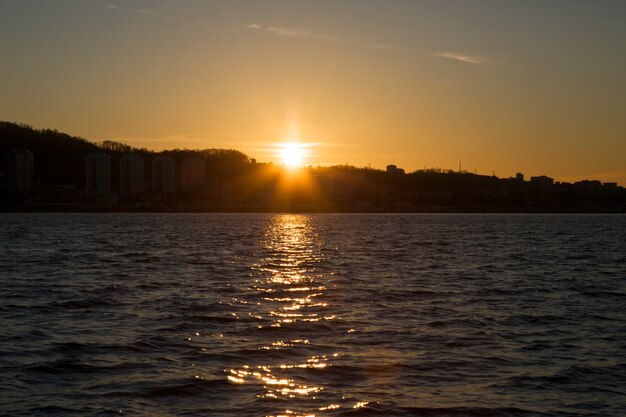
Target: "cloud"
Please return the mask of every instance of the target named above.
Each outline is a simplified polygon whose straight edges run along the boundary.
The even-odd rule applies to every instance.
[[[270,26],[264,26],[254,23],[247,25],[246,29],[262,33],[273,36],[296,38],[307,38],[316,39],[328,42],[343,44],[352,44],[374,49],[388,50],[395,49],[403,49],[380,43],[374,42],[368,42],[352,38],[341,36],[318,33],[308,29],[288,27]]]
[[[388,50],[407,50],[407,48],[400,47],[384,44],[372,42],[366,44],[368,47],[373,49]]]
[[[264,26],[254,23],[247,26],[246,28],[250,30],[261,32],[274,36],[298,38],[313,38],[338,43],[344,43],[348,41],[348,38],[317,33],[307,29],[286,27],[270,26]]]
[[[152,10],[142,9],[129,9],[121,7],[115,4],[105,4],[104,7],[108,9],[121,11],[124,12],[144,15],[153,17],[164,20],[171,20],[177,17],[162,14]]]
[[[482,57],[453,52],[447,52],[443,51],[441,52],[428,52],[429,55],[438,57],[442,58],[451,59],[459,62],[477,65],[494,63]]]

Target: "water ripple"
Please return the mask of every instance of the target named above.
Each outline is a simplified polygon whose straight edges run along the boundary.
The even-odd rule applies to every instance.
[[[0,416],[57,415],[104,416],[126,415],[215,416],[623,416],[626,409],[626,303],[626,216],[456,215],[386,215],[92,214],[88,215],[12,214],[0,218]]]

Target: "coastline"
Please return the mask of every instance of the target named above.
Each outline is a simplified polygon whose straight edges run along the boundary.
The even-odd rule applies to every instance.
[[[135,208],[127,207],[75,206],[53,205],[38,205],[36,206],[0,206],[0,213],[125,213],[177,213],[244,214],[618,214],[626,214],[626,209],[605,209],[583,210],[572,208],[562,208],[558,209],[540,208],[527,209],[515,207],[424,207],[409,209],[390,209],[368,210],[351,208],[339,209],[317,210],[303,207],[299,208],[275,207],[262,209],[237,207],[232,209],[215,209],[180,207],[139,207]]]

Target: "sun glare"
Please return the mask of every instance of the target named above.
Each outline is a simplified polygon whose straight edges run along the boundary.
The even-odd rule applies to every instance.
[[[291,168],[295,168],[300,166],[303,164],[303,160],[306,154],[306,150],[301,144],[295,143],[285,143],[280,145],[280,154],[283,162],[286,167]]]

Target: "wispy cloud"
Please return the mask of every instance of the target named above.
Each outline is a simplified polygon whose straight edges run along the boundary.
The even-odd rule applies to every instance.
[[[447,51],[442,51],[440,52],[429,52],[428,54],[432,56],[453,60],[464,63],[477,65],[486,64],[495,64],[491,61],[482,57],[455,52]]]
[[[289,27],[269,26],[265,26],[254,23],[247,25],[246,29],[273,36],[296,38],[307,38],[316,39],[329,42],[341,44],[353,44],[375,49],[403,49],[376,42],[368,42],[361,40],[344,36],[324,34],[313,31],[309,29]]]
[[[228,149],[232,148],[232,141],[217,141],[213,139],[217,134],[211,132],[207,133],[192,133],[188,132],[174,133],[161,136],[135,136],[122,134],[119,132],[111,132],[104,137],[115,138],[121,142],[137,147],[145,147],[157,151],[176,148],[202,149],[213,148],[221,148]]]
[[[130,9],[122,7],[116,4],[105,4],[104,7],[108,9],[117,10],[123,12],[138,14],[142,15],[149,16],[163,20],[169,20],[176,19],[176,16],[165,15],[153,10],[141,9]]]
[[[348,42],[348,39],[343,37],[323,34],[317,33],[307,29],[287,27],[269,26],[264,26],[254,23],[247,26],[247,29],[254,31],[262,32],[274,36],[300,38],[313,38],[338,43],[344,43]]]

